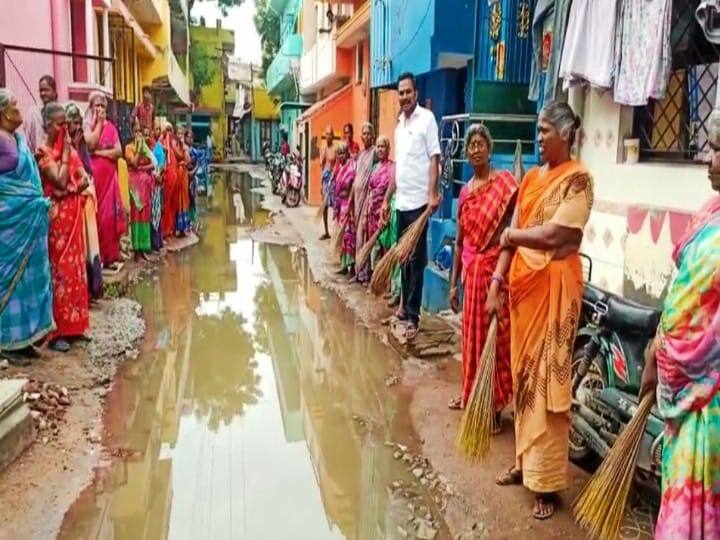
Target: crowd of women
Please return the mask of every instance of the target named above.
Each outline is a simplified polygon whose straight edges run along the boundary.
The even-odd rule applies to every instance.
[[[572,397],[571,392],[572,353],[580,319],[584,283],[579,250],[594,200],[592,175],[570,153],[581,121],[566,103],[548,103],[538,120],[538,142],[542,166],[534,167],[518,182],[510,172],[491,167],[492,136],[485,126],[475,124],[466,130],[465,151],[474,174],[460,191],[457,233],[450,292],[450,305],[462,314],[462,381],[460,394],[447,405],[452,409],[462,409],[468,404],[480,357],[492,318],[498,320],[493,397],[496,415],[496,431],[501,431],[503,410],[512,405],[516,448],[514,464],[496,478],[498,486],[523,485],[535,494],[534,518],[546,519],[553,515],[559,501],[558,494],[569,485],[568,455]],[[666,421],[663,461],[662,499],[656,538],[720,538],[720,273],[720,197],[716,193],[692,221],[673,255],[679,272],[669,287],[657,336],[648,355],[641,392],[657,392],[658,406]],[[334,208],[337,225],[345,227],[339,271],[366,285],[378,256],[397,240],[396,225],[382,221],[381,205],[394,173],[388,138],[375,136],[372,125],[366,123],[362,129],[362,149],[352,141],[352,125],[344,128],[344,140],[336,146],[331,127],[326,131],[326,145],[322,153],[323,187],[327,208]],[[372,261],[361,268],[355,264],[358,250],[381,229]],[[712,189],[720,193],[720,152],[709,166]],[[326,218],[324,239],[329,237]]]
[[[22,113],[11,90],[0,88],[0,349],[9,361],[23,363],[39,354],[34,346],[44,341],[56,352],[68,352],[73,342],[87,339],[90,301],[101,297],[103,289],[103,272],[117,272],[122,264],[121,237],[129,232],[136,261],[148,260],[169,241],[189,234],[193,228],[195,186],[193,180],[198,164],[198,151],[192,145],[192,134],[166,123],[161,127],[156,121],[144,126],[137,117],[133,117],[133,138],[123,149],[117,127],[108,118],[108,101],[102,93],[95,92],[90,95],[85,113],[75,104],[59,105],[53,77],[45,76],[39,82],[39,92],[42,104]],[[125,185],[126,203],[122,195]]]

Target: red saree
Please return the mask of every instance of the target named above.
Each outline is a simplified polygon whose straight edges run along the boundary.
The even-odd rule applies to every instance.
[[[167,159],[164,178],[164,183],[163,204],[161,220],[162,233],[163,239],[174,236],[179,199],[178,198],[179,186],[180,182],[179,175],[179,167],[177,157],[175,151],[176,143],[166,140],[163,144],[166,153]]]
[[[486,298],[500,254],[496,233],[506,222],[517,187],[516,181],[507,170],[492,174],[492,180],[474,191],[461,194],[458,224],[464,237],[463,249],[472,253],[471,257],[463,256],[463,273],[462,387],[461,402],[463,408],[468,402],[475,378],[478,360],[481,356],[490,322],[485,311]],[[505,302],[498,324],[494,394],[495,410],[499,412],[509,403],[512,396],[512,379],[510,357],[510,320],[508,303]],[[503,287],[502,293],[507,295],[507,289]]]
[[[83,335],[89,326],[89,293],[86,269],[85,228],[85,207],[86,197],[76,192],[85,175],[83,164],[75,150],[71,150],[70,167],[70,175],[67,186],[67,194],[57,195],[52,184],[47,179],[44,172],[51,163],[61,164],[62,140],[59,138],[55,148],[42,147],[39,163],[42,172],[45,195],[51,198],[50,220],[48,246],[53,290],[53,317],[57,328],[49,337],[53,339]]]

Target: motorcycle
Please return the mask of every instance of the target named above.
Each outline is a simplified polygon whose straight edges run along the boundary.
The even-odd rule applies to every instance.
[[[656,331],[660,318],[660,311],[631,301],[590,284],[588,279],[583,296],[580,328],[576,341],[572,364],[572,420],[570,438],[570,458],[576,462],[584,461],[593,454],[604,459],[624,427],[636,412],[639,401],[639,392],[646,350]],[[637,480],[652,489],[658,489],[661,476],[661,461],[664,423],[656,407],[652,408],[642,439],[636,465]]]
[[[271,165],[270,172],[272,193],[276,195],[280,194],[282,178],[285,165],[285,159],[278,153],[273,153],[270,158]]]
[[[300,161],[295,155],[290,155],[287,161],[282,178],[282,186],[280,191],[282,195],[282,202],[291,208],[297,207],[301,200],[303,183]]]

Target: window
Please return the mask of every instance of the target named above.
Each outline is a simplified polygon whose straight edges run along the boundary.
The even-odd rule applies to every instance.
[[[672,66],[665,99],[652,101],[646,106],[637,108],[634,117],[634,134],[639,138],[642,158],[648,160],[699,161],[708,153],[708,121],[715,102],[720,54],[720,48],[708,42],[700,26],[695,19],[695,12],[700,0],[690,0],[681,2],[673,2],[671,31]]]
[[[356,83],[361,84],[364,80],[364,63],[363,46],[362,41],[356,45],[355,64],[355,73]]]

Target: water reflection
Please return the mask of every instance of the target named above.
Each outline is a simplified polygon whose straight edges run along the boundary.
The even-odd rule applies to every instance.
[[[140,359],[123,366],[119,383],[108,397],[108,444],[118,458],[97,473],[97,478],[67,514],[61,538],[220,538],[264,539],[387,538],[395,537],[398,523],[405,522],[407,501],[391,501],[386,488],[392,481],[407,478],[407,472],[394,461],[384,441],[412,439],[406,415],[384,383],[386,373],[397,369],[399,359],[362,329],[338,300],[313,284],[305,258],[287,249],[254,244],[246,235],[245,227],[262,221],[247,179],[232,177],[217,185],[208,203],[203,240],[197,249],[169,260],[156,279],[139,285],[136,292],[149,324]]]

